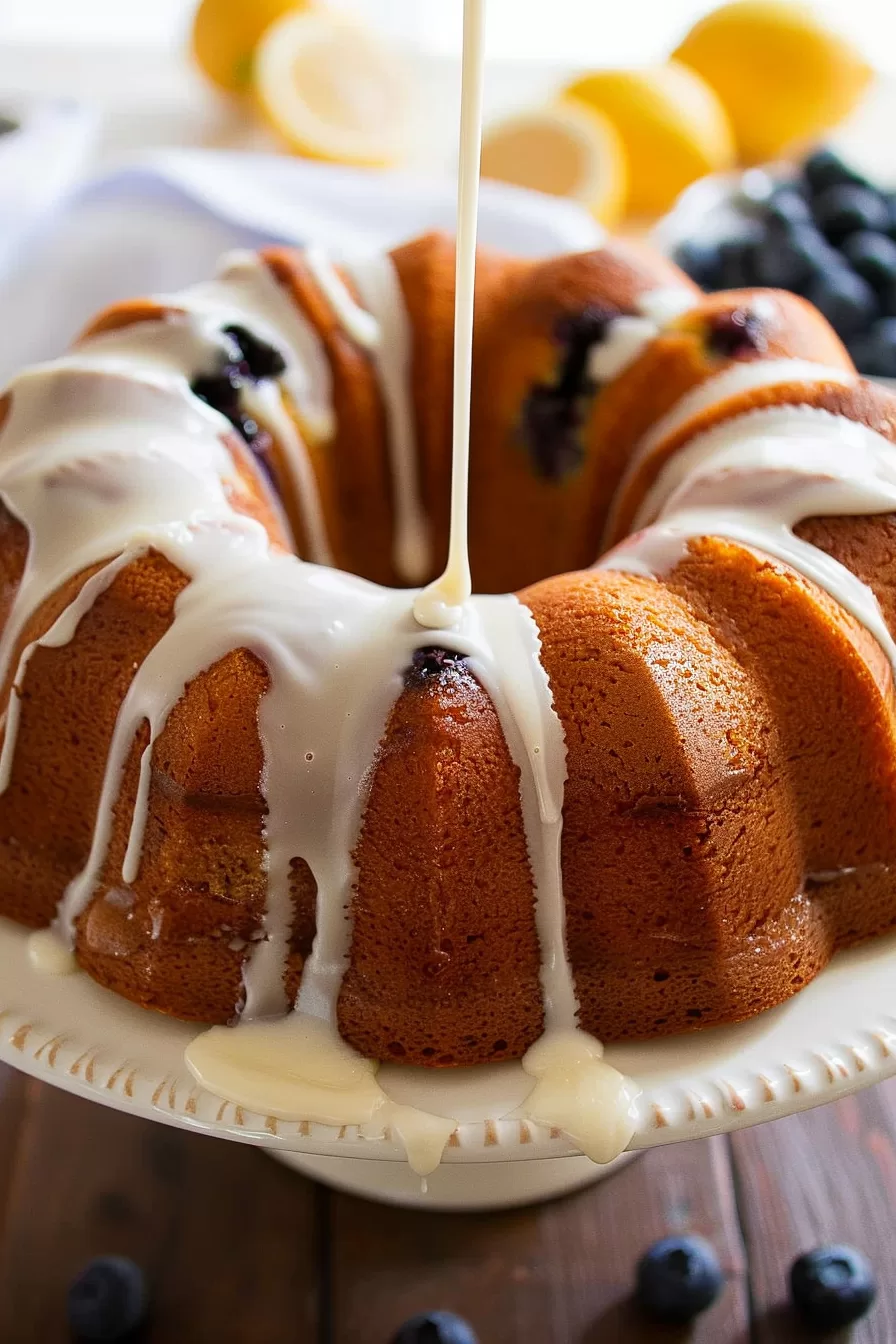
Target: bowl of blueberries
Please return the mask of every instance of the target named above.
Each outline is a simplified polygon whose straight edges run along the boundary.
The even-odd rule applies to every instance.
[[[896,191],[872,182],[832,148],[822,147],[797,164],[777,164],[736,174],[702,179],[687,190],[657,228],[655,241],[706,291],[760,286],[791,290],[817,306],[843,340],[860,372],[873,378],[896,379]]]

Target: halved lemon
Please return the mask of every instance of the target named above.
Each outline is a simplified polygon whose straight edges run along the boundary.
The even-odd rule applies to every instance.
[[[294,152],[317,159],[366,166],[389,166],[406,157],[413,118],[413,86],[407,67],[398,54],[360,24],[339,15],[313,10],[285,15],[265,32],[255,54],[253,78],[256,95],[266,119]]]
[[[310,0],[201,0],[194,15],[190,39],[193,57],[204,74],[220,88],[229,93],[246,93],[251,86],[253,54],[264,31],[285,13],[307,8]]]
[[[557,105],[520,113],[492,127],[484,136],[482,148],[482,176],[577,201],[586,206],[603,223],[612,224],[620,217],[625,203],[627,176],[625,155],[619,135],[606,117],[588,107],[562,103]]]

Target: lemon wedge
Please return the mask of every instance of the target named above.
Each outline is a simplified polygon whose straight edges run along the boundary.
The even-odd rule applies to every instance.
[[[264,31],[287,12],[308,8],[308,0],[201,0],[194,16],[191,33],[191,49],[193,57],[205,76],[221,89],[229,93],[246,93],[251,85],[253,54]]]
[[[348,18],[314,9],[286,15],[266,30],[255,52],[253,76],[256,96],[266,120],[294,152],[317,159],[364,166],[388,166],[400,161],[408,152],[413,100],[409,72],[397,53],[377,39],[369,30]]]
[[[482,176],[581,202],[604,224],[612,224],[620,217],[625,202],[627,174],[624,150],[619,136],[607,118],[583,104],[568,103],[520,113],[494,126],[484,135],[482,149]]]
[[[808,7],[779,0],[737,0],[708,14],[688,33],[674,57],[699,73],[711,85],[728,112],[744,162],[758,162],[776,157],[785,150],[797,149],[817,138],[852,111],[872,77],[872,71],[855,48],[822,22]]]
[[[674,61],[662,65],[635,69],[606,69],[587,74],[569,86],[565,96],[603,114],[613,124],[624,146],[629,172],[629,210],[636,214],[655,215],[667,210],[685,187],[703,174],[732,167],[734,160],[734,141],[728,118],[716,94],[696,73]]]

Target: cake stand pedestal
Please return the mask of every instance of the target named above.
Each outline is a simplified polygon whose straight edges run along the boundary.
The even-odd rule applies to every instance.
[[[444,1164],[423,1181],[405,1163],[376,1159],[331,1157],[295,1152],[272,1152],[272,1156],[295,1171],[346,1193],[386,1203],[446,1212],[470,1212],[509,1209],[550,1200],[579,1190],[611,1175],[634,1159],[637,1153],[626,1153],[607,1165],[597,1165],[584,1157],[543,1158],[526,1161],[473,1163],[462,1165]]]
[[[259,1115],[201,1089],[184,1064],[184,1050],[197,1033],[195,1027],[134,1007],[94,984],[86,975],[51,976],[34,969],[28,958],[28,932],[0,918],[0,1061],[82,1096],[152,1120],[263,1147],[293,1168],[342,1190],[388,1202],[466,1211],[510,1207],[552,1198],[600,1179],[615,1167],[593,1167],[564,1135],[521,1120],[521,1069],[501,1064],[493,1069],[420,1071],[383,1066],[384,1087],[403,1104],[419,1105],[421,1086],[438,1102],[428,1108],[459,1121],[439,1167],[424,1186],[403,1161],[403,1148],[392,1136],[364,1137],[353,1125],[340,1128]],[[608,1048],[606,1059],[640,1086],[631,1151],[727,1132],[804,1110],[896,1074],[896,934],[840,955],[817,980],[784,1005],[737,1026],[699,1031],[686,1036]]]

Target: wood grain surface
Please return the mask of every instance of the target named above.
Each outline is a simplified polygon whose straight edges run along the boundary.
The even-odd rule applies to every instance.
[[[804,1333],[786,1303],[786,1275],[794,1255],[821,1242],[843,1240],[864,1248],[876,1265],[882,1292],[873,1313],[847,1337],[855,1344],[894,1344],[896,1333],[896,1081],[824,1109],[732,1136],[651,1151],[593,1189],[533,1209],[493,1215],[457,1215],[402,1211],[330,1192],[286,1170],[257,1150],[145,1122],[78,1099],[0,1067],[0,1344],[66,1344],[65,1295],[68,1281],[92,1255],[117,1252],[137,1259],[151,1280],[154,1309],[144,1344],[389,1344],[403,1318],[427,1308],[444,1307],[468,1317],[483,1344],[797,1344],[819,1337]],[[647,1243],[670,1231],[697,1231],[717,1246],[728,1281],[719,1302],[688,1332],[646,1322],[630,1299],[634,1264]]]

